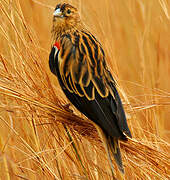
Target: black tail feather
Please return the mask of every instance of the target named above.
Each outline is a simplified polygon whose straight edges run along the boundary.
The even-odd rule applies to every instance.
[[[118,139],[117,138],[113,138],[109,136],[108,139],[108,145],[111,152],[115,160],[119,170],[124,174],[124,168],[123,166],[121,154],[118,142]]]
[[[118,138],[114,138],[106,134],[100,127],[95,124],[94,124],[98,132],[100,137],[101,137],[103,144],[107,154],[111,169],[112,175],[114,180],[116,179],[115,174],[115,169],[113,165],[112,159],[112,155],[113,156],[120,172],[121,172],[123,176],[124,172],[124,170],[122,161],[120,149],[119,150]]]

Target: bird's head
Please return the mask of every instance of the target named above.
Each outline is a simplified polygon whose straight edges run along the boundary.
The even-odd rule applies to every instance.
[[[56,31],[58,33],[63,32],[69,30],[73,29],[71,28],[76,28],[80,23],[80,17],[77,9],[69,4],[63,3],[62,4],[58,4],[55,9],[53,15],[53,31]]]

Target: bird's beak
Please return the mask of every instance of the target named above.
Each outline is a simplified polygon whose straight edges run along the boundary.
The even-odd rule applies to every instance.
[[[62,12],[60,9],[61,8],[59,8],[55,10],[53,14],[55,18],[56,17],[63,17]]]

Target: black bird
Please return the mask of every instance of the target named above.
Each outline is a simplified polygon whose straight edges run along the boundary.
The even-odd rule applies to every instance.
[[[89,32],[81,21],[79,14],[76,8],[68,4],[63,3],[56,6],[53,16],[53,25],[52,32],[53,44],[49,58],[50,71],[57,76],[61,87],[66,96],[76,108],[92,121],[95,123],[99,133],[104,143],[112,169],[113,167],[110,155],[113,155],[120,171],[124,173],[121,155],[119,147],[118,140],[127,141],[127,136],[132,137],[128,127],[125,114],[120,97],[116,88],[116,84],[106,64],[104,51],[98,40]]]

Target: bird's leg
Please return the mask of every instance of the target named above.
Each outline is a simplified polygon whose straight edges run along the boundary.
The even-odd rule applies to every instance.
[[[69,109],[69,108],[71,105],[71,103],[66,103],[68,104],[64,104],[63,107],[66,111],[73,113],[73,110]]]

